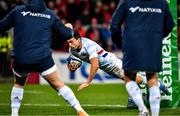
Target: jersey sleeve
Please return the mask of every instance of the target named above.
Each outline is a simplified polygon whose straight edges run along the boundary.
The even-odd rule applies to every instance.
[[[89,44],[86,49],[89,55],[89,60],[95,57],[98,57],[97,50],[96,52],[96,47],[92,45],[94,44]]]

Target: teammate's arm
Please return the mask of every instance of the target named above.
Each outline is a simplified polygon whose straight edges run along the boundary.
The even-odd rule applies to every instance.
[[[116,9],[114,13],[113,14],[111,22],[111,26],[110,27],[112,40],[118,47],[121,41],[121,24],[123,23],[123,19],[125,14],[126,4],[125,5],[125,0],[120,0]]]
[[[14,26],[14,17],[15,9],[14,9],[8,13],[1,21],[0,19],[0,32],[4,32],[8,30]]]
[[[60,19],[56,16],[53,26],[53,30],[55,30],[60,36],[61,37],[64,39],[67,39],[65,40],[72,38],[74,34],[74,31],[70,28],[65,26]]]
[[[169,35],[169,34],[172,30],[174,26],[174,23],[173,18],[170,12],[168,4],[166,2],[166,6],[164,18],[164,22],[163,33],[163,37],[165,37]]]

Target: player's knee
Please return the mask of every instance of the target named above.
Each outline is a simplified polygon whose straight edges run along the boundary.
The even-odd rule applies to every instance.
[[[24,86],[26,82],[27,77],[21,77],[15,76],[15,84],[18,86]]]
[[[149,80],[153,78],[155,78],[155,73],[153,72],[146,72],[147,80]]]
[[[58,83],[54,85],[53,85],[56,90],[58,90],[64,86],[64,82],[62,85],[62,83]]]
[[[157,78],[156,73],[152,72],[146,72],[146,74],[148,82],[149,87],[156,85],[157,85]]]
[[[54,89],[55,88],[57,90],[58,90],[64,86],[64,83],[59,80],[55,80],[55,81],[50,82]]]
[[[156,77],[156,73],[152,72],[146,72],[147,81],[154,80],[158,79]]]
[[[124,73],[127,78],[134,81],[136,80],[136,72],[134,71],[125,70]]]
[[[29,73],[24,72],[20,72],[15,70],[16,69],[13,69],[13,73],[15,77],[15,82],[14,83],[18,86],[19,85],[20,86],[24,86],[25,85],[28,74]]]

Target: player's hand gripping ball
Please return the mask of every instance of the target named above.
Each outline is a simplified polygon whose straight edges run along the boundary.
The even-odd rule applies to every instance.
[[[75,57],[72,55],[70,55],[67,60],[68,61],[68,65],[67,66],[69,70],[73,72],[77,70],[82,64],[82,62],[79,58]]]

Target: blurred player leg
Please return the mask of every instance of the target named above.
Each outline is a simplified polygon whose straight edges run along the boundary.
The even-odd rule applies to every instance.
[[[158,86],[157,75],[154,73],[147,73],[148,80],[149,92],[150,94],[149,99],[150,105],[152,116],[157,116],[159,115],[160,105],[160,91]]]
[[[147,84],[147,80],[146,73],[144,72],[138,72],[136,78],[136,82],[139,84]],[[159,88],[164,94],[169,95],[170,93],[168,89],[164,84],[164,83],[159,80],[158,81],[158,86]]]
[[[27,78],[27,74],[21,74],[17,73],[13,68],[13,72],[15,76],[15,83],[12,89],[11,96],[11,116],[18,116],[19,109],[21,104],[21,102],[23,98],[24,89],[23,88],[26,82]]]
[[[139,111],[140,111],[140,115],[148,115],[148,111],[143,101],[140,89],[139,88],[135,81],[132,80],[135,80],[136,76],[136,73],[134,72],[129,71],[125,71],[125,76],[126,88],[129,94],[132,98],[138,107]]]
[[[88,114],[84,111],[79,102],[75,96],[72,90],[67,86],[59,79],[60,77],[60,75],[58,71],[57,72],[57,68],[54,68],[54,70],[48,69],[48,70],[41,73],[44,78],[45,76],[45,78],[50,84],[50,85],[58,91],[58,95],[60,95],[67,101],[68,101],[69,104],[77,111],[79,116],[88,116]],[[55,67],[55,66],[56,65],[52,66]]]
[[[169,95],[170,95],[170,93],[168,89],[168,87],[166,87],[164,83],[160,80],[158,80],[158,86],[159,88],[164,94]],[[136,79],[136,83],[138,83],[140,85],[145,85],[148,83],[146,82],[148,80],[146,79],[147,77],[143,75],[137,75]],[[128,102],[127,107],[128,108],[132,109],[137,108],[137,107],[132,99],[133,98],[128,98]],[[147,99],[147,97],[143,96],[143,100],[146,101]],[[144,79],[145,81],[143,81]]]
[[[170,95],[170,93],[167,86],[165,86],[163,82],[160,80],[158,80],[158,86],[163,93],[167,95]]]

